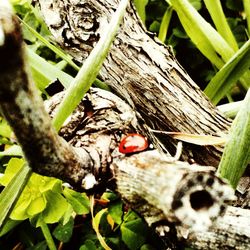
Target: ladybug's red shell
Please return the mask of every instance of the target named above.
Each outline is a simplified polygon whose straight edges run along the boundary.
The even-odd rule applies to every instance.
[[[119,152],[125,154],[129,154],[137,152],[140,152],[148,148],[148,142],[147,138],[139,134],[129,134],[123,138],[120,143],[119,148]]]

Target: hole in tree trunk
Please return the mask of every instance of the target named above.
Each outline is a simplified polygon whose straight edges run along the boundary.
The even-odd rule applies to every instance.
[[[211,196],[207,191],[203,190],[201,191],[197,191],[193,193],[190,195],[190,199],[191,207],[195,210],[207,209],[213,205],[213,200]]]

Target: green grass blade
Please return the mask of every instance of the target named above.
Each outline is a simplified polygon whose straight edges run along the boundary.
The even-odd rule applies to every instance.
[[[56,66],[49,63],[38,55],[33,51],[31,49],[27,48],[27,52],[29,63],[32,69],[33,73],[33,77],[35,78],[38,88],[42,91],[48,86],[48,84],[58,78],[61,82],[65,88],[68,88],[74,78],[57,68]]]
[[[239,80],[242,86],[247,90],[250,88],[250,70],[247,70],[244,74],[240,79],[241,80]]]
[[[8,219],[7,219],[0,231],[0,237],[1,237],[10,231],[14,229],[13,228],[20,224],[23,221],[19,221]]]
[[[145,9],[148,2],[148,0],[134,0],[134,3],[136,7],[136,9],[143,23],[145,24],[146,18],[146,13]]]
[[[37,87],[43,92],[46,87],[52,82],[56,79],[59,79],[62,84],[66,89],[70,86],[71,82],[73,82],[74,78],[68,74],[59,69],[56,65],[53,65],[49,63],[44,59],[28,48],[27,51],[30,67],[31,65],[32,77],[33,79],[36,84]],[[98,79],[95,79],[94,83],[97,87],[110,91],[110,89],[107,84],[103,82]]]
[[[40,59],[31,52],[32,54],[28,56],[34,57],[34,60],[30,60],[31,62],[31,66],[32,74],[33,78],[37,85],[40,90],[42,91],[47,87],[49,83],[55,79],[55,77],[50,77],[54,75],[59,77],[56,78],[63,80],[62,84],[63,84],[65,88],[68,88],[70,83],[73,81],[73,78],[70,78],[70,76],[67,76],[65,72],[55,69],[57,68],[42,59]],[[27,24],[27,23],[20,19],[20,20],[25,27],[28,28],[31,33],[46,46],[50,49],[58,56],[61,58],[76,70],[79,71],[80,67],[73,62],[70,56],[66,54],[48,41],[35,30]],[[94,83],[97,87],[110,91],[110,89],[107,84],[97,79],[96,79]],[[50,70],[47,70],[49,66]],[[38,67],[41,66],[43,67]]]
[[[186,32],[193,42],[197,47],[217,68],[221,68],[226,61],[230,59],[231,56],[233,56],[234,52],[233,50],[219,33],[203,18],[189,2],[188,0],[172,0],[171,3],[173,7],[177,13],[180,20]]]
[[[57,250],[57,249],[52,236],[49,229],[48,225],[43,221],[43,219],[42,217],[39,221],[39,225],[41,229],[48,246],[49,250]]]
[[[109,91],[111,91],[111,89],[106,83],[102,81],[97,78],[96,78],[94,82],[94,85],[99,88]]]
[[[250,104],[250,90],[248,90],[247,94],[244,100],[243,105],[232,124],[230,131],[230,138],[228,142],[225,147],[217,173],[221,177],[227,179],[233,188],[236,188],[239,180],[246,168],[249,163],[250,159],[250,108],[249,110]]]
[[[126,7],[128,3],[128,0],[122,0],[119,5],[110,22],[107,29],[86,60],[72,83],[67,91],[63,100],[59,106],[57,111],[53,120],[53,124],[57,131],[58,131],[64,122],[71,113],[79,103],[84,95],[89,89],[91,85],[94,81],[108,53],[113,40],[119,27],[119,25],[123,17]]]
[[[244,9],[246,16],[248,31],[248,35],[250,38],[250,0],[243,0]]]
[[[75,64],[72,60],[70,56],[66,54],[61,50],[57,48],[57,47],[52,44],[42,36],[35,30],[24,21],[21,19],[20,18],[21,23],[39,40],[46,46],[50,49],[57,55],[64,60],[75,69],[78,71],[81,68]]]
[[[29,178],[31,173],[31,170],[27,164],[25,164],[10,182],[4,189],[1,193],[0,196],[0,229],[2,228],[3,224],[8,216],[11,212],[20,194],[28,181]]]
[[[217,104],[226,94],[230,89],[243,74],[249,69],[250,65],[250,40],[248,40],[235,54],[213,78],[209,83],[204,91],[204,92],[210,99],[214,104]]]
[[[238,112],[241,108],[243,104],[243,101],[236,101],[238,102],[234,102],[221,105],[217,106],[218,109],[228,117],[233,118],[237,115]]]
[[[238,49],[238,45],[236,40],[229,26],[224,13],[222,7],[220,0],[204,0],[204,2],[208,10],[215,25],[217,30],[220,34],[227,42],[233,49],[235,51],[239,50]]]
[[[160,40],[164,43],[166,39],[168,29],[170,21],[172,16],[172,12],[173,10],[172,6],[169,6],[165,12],[163,17],[161,23],[159,31],[159,35],[158,36],[159,40]]]

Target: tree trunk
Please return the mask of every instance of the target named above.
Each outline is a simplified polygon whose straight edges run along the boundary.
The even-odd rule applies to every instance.
[[[170,47],[166,47],[158,41],[153,35],[146,32],[136,13],[135,9],[129,3],[123,23],[100,73],[101,79],[108,83],[116,93],[123,98],[136,110],[141,126],[152,141],[159,147],[165,148],[173,154],[176,147],[177,141],[167,136],[162,135],[159,142],[149,129],[158,129],[165,131],[181,132],[195,134],[218,135],[226,134],[230,125],[230,121],[223,117],[204,95],[175,59]],[[40,6],[46,22],[57,42],[77,60],[82,62],[86,59],[108,23],[119,2],[115,0],[103,1],[98,0],[68,1],[39,0]],[[201,164],[217,166],[221,155],[221,147],[209,146],[198,146],[185,143],[182,156],[184,160]]]

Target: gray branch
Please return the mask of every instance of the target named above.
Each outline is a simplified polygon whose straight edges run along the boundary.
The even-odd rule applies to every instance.
[[[100,77],[112,87],[116,94],[125,99],[136,110],[145,133],[159,147],[166,148],[170,153],[174,154],[177,142],[169,137],[161,135],[161,138],[156,139],[156,135],[151,133],[150,129],[159,129],[165,131],[181,132],[197,134],[216,135],[227,134],[230,123],[209,101],[176,60],[170,48],[163,45],[153,35],[146,32],[131,3],[127,9],[121,28],[100,73]],[[114,0],[105,1],[101,0],[68,1],[60,0],[39,0],[40,5],[44,18],[56,41],[78,61],[83,62],[88,56],[93,47],[99,39],[103,32],[119,2]],[[208,165],[217,166],[221,155],[222,148],[213,146],[202,147],[185,143],[182,156],[183,160]]]
[[[56,131],[52,128],[50,119],[44,108],[42,99],[38,94],[30,76],[23,42],[19,23],[16,16],[14,16],[10,6],[5,1],[1,1],[0,10],[0,28],[2,35],[0,47],[0,53],[1,57],[0,64],[0,108],[2,113],[11,126],[17,139],[21,145],[25,156],[30,167],[36,172],[45,175],[52,176],[56,176],[70,183],[76,187],[82,187],[82,181],[88,172],[93,169],[93,161],[87,152],[83,148],[80,155],[60,137],[57,135]]]

